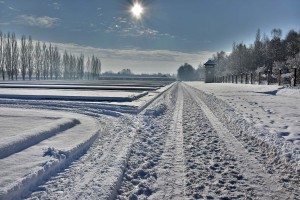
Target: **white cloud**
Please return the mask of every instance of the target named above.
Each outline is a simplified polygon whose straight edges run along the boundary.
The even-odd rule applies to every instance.
[[[165,37],[174,38],[176,37],[172,35],[167,33],[162,33],[157,30],[146,27],[141,23],[143,22],[135,22],[126,18],[118,17],[114,17],[113,20],[112,24],[106,28],[106,32],[114,32],[126,37],[138,37],[142,36],[150,38],[154,38]]]
[[[48,4],[49,6],[55,8],[53,9],[59,10],[60,8],[60,4],[57,2],[53,2]]]
[[[31,26],[35,26],[45,28],[50,28],[56,26],[60,20],[61,19],[47,16],[38,17],[31,15],[20,15],[19,17],[18,15],[16,22],[22,24]]]
[[[20,11],[20,10],[10,6],[8,8],[13,11]]]
[[[130,68],[133,72],[138,73],[156,73],[158,72],[175,74],[179,66],[186,62],[189,63],[196,68],[199,64],[207,61],[215,52],[204,51],[191,53],[187,53],[175,51],[163,50],[148,50],[126,49],[121,50],[117,49],[105,49],[97,48],[86,46],[82,46],[75,44],[52,43],[52,44],[58,46],[62,53],[65,49],[66,50],[71,53],[78,55],[82,53],[86,56],[90,56],[94,55],[100,58],[102,63],[102,72],[111,70],[117,72],[124,68]]]

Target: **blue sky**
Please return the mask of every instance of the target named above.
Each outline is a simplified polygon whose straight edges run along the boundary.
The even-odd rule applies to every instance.
[[[144,6],[144,12],[139,20],[135,19],[130,11],[133,1],[127,0],[17,0],[0,0],[0,28],[3,32],[12,31],[19,37],[23,34],[30,35],[36,40],[48,41],[56,44],[61,48],[77,53],[96,54],[102,61],[104,71],[110,70],[117,71],[123,68],[130,68],[137,73],[146,72],[152,72],[175,73],[179,65],[185,62],[189,62],[195,67],[210,57],[214,52],[223,50],[229,52],[233,41],[249,44],[253,42],[257,28],[269,35],[272,28],[282,28],[284,37],[289,29],[300,30],[300,1],[296,0],[187,0],[150,0],[138,1]]]

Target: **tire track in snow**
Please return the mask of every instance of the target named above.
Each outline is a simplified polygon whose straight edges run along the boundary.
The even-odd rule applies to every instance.
[[[253,188],[240,172],[240,170],[237,166],[237,160],[232,152],[228,151],[225,143],[218,135],[216,131],[212,126],[208,119],[193,98],[185,91],[184,92],[183,127],[184,132],[184,147],[186,171],[186,196],[190,199],[245,199],[254,198]]]
[[[185,199],[185,167],[184,163],[183,142],[182,114],[183,110],[183,94],[182,89],[180,85],[178,85],[178,94],[173,117],[168,135],[166,136],[166,140],[163,153],[161,157],[161,162],[159,166],[160,171],[158,173],[157,188],[159,189],[157,193],[152,197],[162,199]]]
[[[243,146],[229,131],[216,117],[212,112],[201,99],[198,93],[196,93],[190,88],[186,86],[183,86],[185,89],[201,108],[217,132],[217,133],[222,140],[225,141],[227,148],[236,156],[239,161],[238,166],[245,175],[252,181],[252,185],[256,191],[257,195],[262,199],[285,199],[289,198],[290,193],[286,193],[283,189],[273,177],[265,172],[262,165],[252,156],[251,156]]]
[[[126,165],[126,161],[128,157],[131,144],[132,144],[134,135],[134,129],[131,125],[127,130],[127,123],[129,119],[125,118],[117,119],[103,117],[101,121],[102,125],[105,127],[97,140],[88,151],[87,154],[83,155],[80,159],[72,163],[68,168],[61,172],[39,187],[36,191],[32,193],[29,199],[109,199],[113,199],[116,195],[117,190],[121,180],[123,171]]]

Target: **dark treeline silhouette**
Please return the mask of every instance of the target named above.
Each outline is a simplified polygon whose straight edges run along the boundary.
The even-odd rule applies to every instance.
[[[178,80],[187,81],[193,81],[202,80],[204,79],[205,69],[203,65],[201,64],[200,63],[197,69],[196,69],[192,67],[192,65],[185,63],[178,68],[177,73],[177,78]]]
[[[192,67],[193,66],[187,63],[186,63],[182,65],[178,68],[177,72],[177,76],[178,80],[187,81],[193,81],[198,79],[198,74],[196,70]]]
[[[283,32],[279,29],[273,29],[271,32],[272,38],[270,39],[265,35],[262,37],[259,29],[258,29],[254,43],[247,47],[244,43],[233,43],[232,52],[228,55],[223,51],[216,53],[213,57],[214,62],[216,63],[216,76],[226,76],[234,74],[248,73],[252,73],[254,74],[271,72],[275,76],[279,75],[279,69],[288,76],[292,76],[291,72],[293,68],[297,68],[297,75],[300,71],[300,33],[293,30],[290,30],[284,39],[281,38]]]
[[[0,73],[3,80],[17,80],[20,75],[24,81],[27,77],[30,81],[34,76],[36,80],[44,79],[42,80],[63,79],[98,79],[101,72],[101,60],[93,55],[92,58],[88,57],[86,62],[83,54],[77,56],[65,51],[62,56],[57,46],[53,46],[50,42],[49,46],[45,42],[41,43],[41,41],[33,42],[30,35],[27,40],[25,35],[21,36],[20,45],[14,33],[3,34],[0,30]]]
[[[135,77],[133,76],[144,77],[173,77],[173,75],[166,73],[167,74],[160,73],[156,73],[148,74],[144,73],[140,74],[137,74],[131,71],[131,69],[125,68],[118,72],[108,71],[102,73],[101,76],[130,76],[128,77],[132,76]]]

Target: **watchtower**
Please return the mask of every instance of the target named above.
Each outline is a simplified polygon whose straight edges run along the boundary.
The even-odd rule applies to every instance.
[[[212,83],[214,82],[215,66],[216,64],[211,60],[209,60],[204,64],[205,68],[205,83]]]

